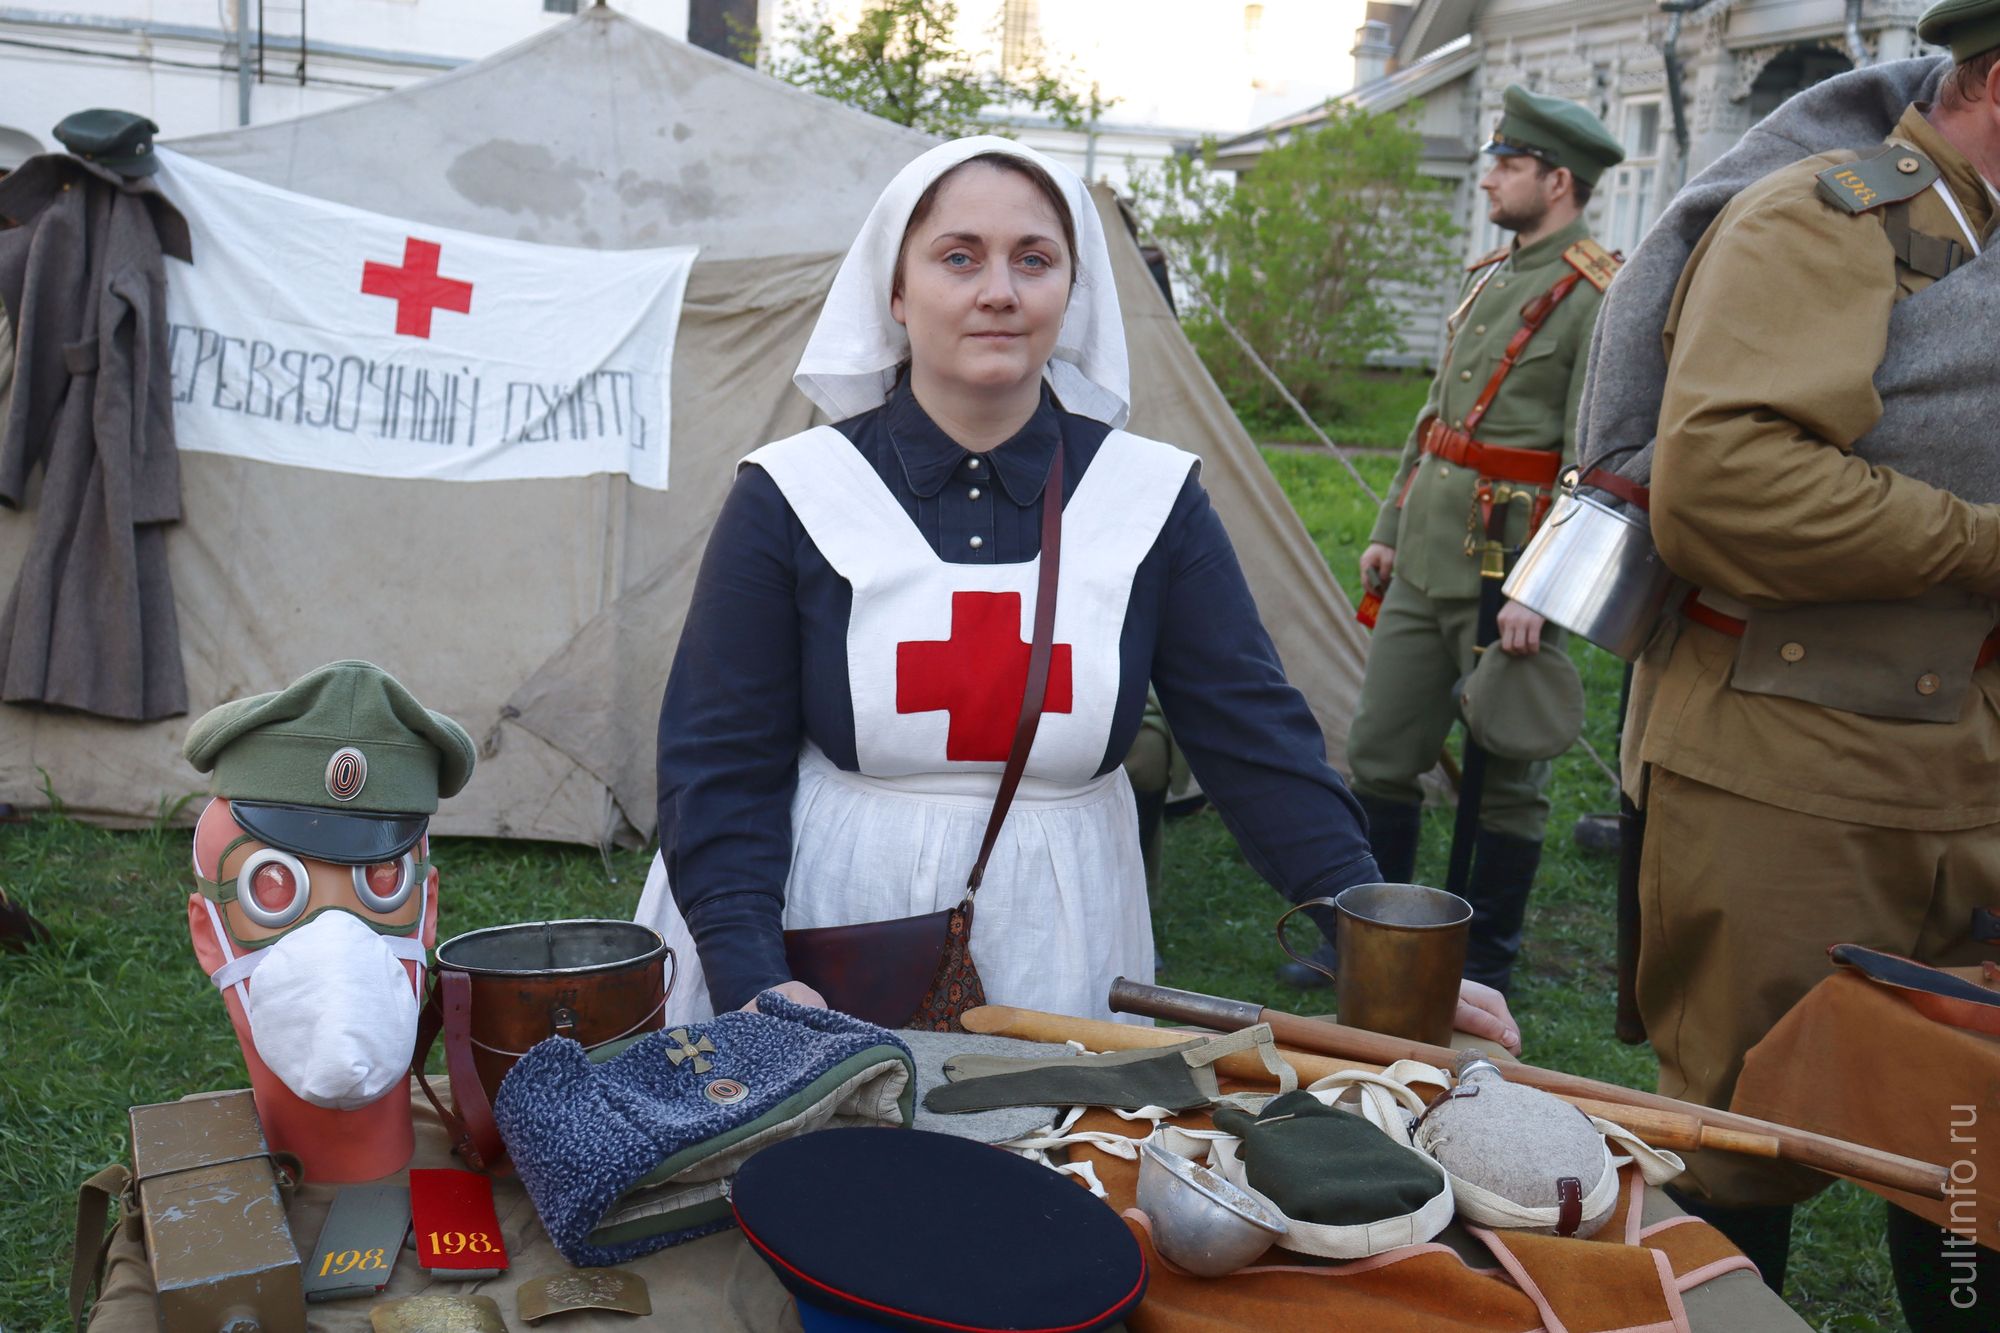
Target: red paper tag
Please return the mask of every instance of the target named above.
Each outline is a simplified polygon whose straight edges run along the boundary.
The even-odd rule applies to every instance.
[[[455,1169],[411,1169],[410,1174],[411,1210],[419,1261],[425,1269],[464,1270],[504,1270],[509,1266],[493,1200],[491,1181],[487,1177]]]

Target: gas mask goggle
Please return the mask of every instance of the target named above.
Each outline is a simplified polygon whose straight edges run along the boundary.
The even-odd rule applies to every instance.
[[[374,814],[277,803],[216,799],[202,812],[193,841],[196,886],[223,962],[210,976],[219,990],[236,989],[258,1056],[295,1096],[314,1105],[345,1110],[368,1104],[403,1083],[415,1041],[428,920],[433,910],[437,880],[427,858],[427,816]]]

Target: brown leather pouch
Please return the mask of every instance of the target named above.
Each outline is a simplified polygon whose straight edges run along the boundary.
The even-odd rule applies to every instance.
[[[958,1021],[963,1011],[987,1003],[970,947],[974,900],[997,836],[1025,768],[1042,713],[1048,679],[1059,574],[1063,480],[1063,451],[1057,448],[1045,486],[1036,608],[1028,671],[1016,733],[963,900],[953,908],[924,915],[848,925],[785,931],[787,962],[793,978],[816,989],[831,1007],[885,1027],[945,1031],[962,1031]]]
[[[968,906],[923,915],[859,924],[785,931],[787,963],[793,977],[820,992],[835,1008],[882,1027],[901,1027],[916,1011],[939,971],[952,915]]]

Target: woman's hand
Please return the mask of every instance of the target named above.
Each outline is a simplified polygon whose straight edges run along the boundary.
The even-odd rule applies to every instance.
[[[766,989],[774,991],[795,1003],[808,1007],[824,1009],[829,1008],[823,996],[810,986],[798,981],[787,981]],[[746,1012],[759,1012],[756,996],[739,1007]],[[1462,1001],[1461,1012],[1465,1008]],[[1504,1012],[1504,1001],[1501,1008]]]
[[[1471,980],[1462,980],[1454,1023],[1456,1029],[1475,1036],[1498,1042],[1514,1055],[1519,1055],[1521,1048],[1518,1026],[1513,1019],[1504,996],[1494,988]]]

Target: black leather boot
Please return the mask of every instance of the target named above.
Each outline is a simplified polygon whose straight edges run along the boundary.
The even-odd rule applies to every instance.
[[[1357,798],[1367,818],[1371,849],[1384,883],[1412,883],[1421,835],[1422,811],[1420,804],[1382,799],[1357,793]]]
[[[2000,1253],[1979,1247],[1970,1236],[1945,1230],[1906,1210],[1888,1204],[1886,1234],[1888,1250],[1901,1307],[1913,1333],[1982,1333],[1993,1328],[1995,1317],[1990,1302],[2000,1290]]]
[[[1510,989],[1514,964],[1520,948],[1524,915],[1542,850],[1539,842],[1481,829],[1478,835],[1467,894],[1473,910],[1464,976],[1507,993]]]
[[[1790,1248],[1793,1205],[1765,1205],[1726,1207],[1686,1194],[1670,1185],[1664,1189],[1670,1199],[1685,1212],[1711,1224],[1756,1265],[1766,1286],[1782,1296]]]

